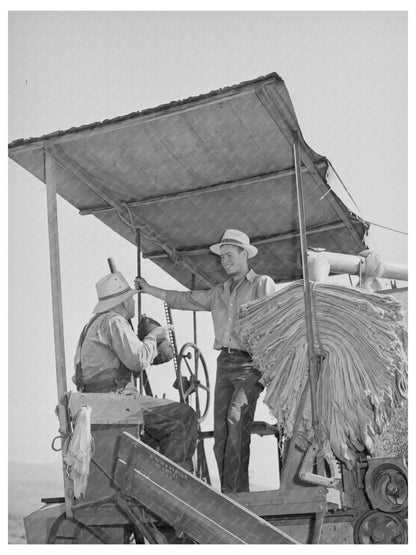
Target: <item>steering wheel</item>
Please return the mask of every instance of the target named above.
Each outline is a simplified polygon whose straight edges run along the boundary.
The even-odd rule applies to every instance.
[[[191,394],[195,394],[195,411],[200,423],[207,417],[210,401],[210,389],[209,376],[205,360],[199,348],[193,343],[185,343],[181,349],[178,356],[178,373],[179,379],[176,381],[179,392],[181,402],[189,404]],[[202,404],[203,410],[200,409]]]

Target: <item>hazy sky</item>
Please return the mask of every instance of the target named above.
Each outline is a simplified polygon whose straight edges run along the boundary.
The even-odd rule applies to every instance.
[[[284,78],[306,141],[317,153],[328,156],[367,220],[407,232],[407,13],[399,12],[13,12],[9,18],[9,142],[118,116],[249,80],[274,71]],[[45,186],[9,159],[9,459],[43,461],[55,459],[49,444],[58,431],[55,417],[56,391]],[[96,302],[94,282],[108,272],[107,257],[114,256],[119,268],[131,282],[135,274],[135,249],[90,216],[80,217],[76,209],[58,199],[64,322],[68,384],[73,371],[73,354],[80,330]],[[407,264],[407,236],[374,227],[374,243],[387,261]],[[201,343],[214,379],[216,355],[211,349],[212,329],[209,315],[199,315]],[[173,380],[173,368],[161,366],[149,371],[159,394],[176,395],[169,387]],[[173,312],[179,345],[192,339],[192,315]],[[146,260],[143,265],[143,276],[161,286],[175,288],[179,285]],[[144,312],[163,320],[163,303],[143,297]]]

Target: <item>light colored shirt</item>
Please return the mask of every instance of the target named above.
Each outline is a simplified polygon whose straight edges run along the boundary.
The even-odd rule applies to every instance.
[[[233,331],[239,308],[245,303],[274,293],[276,289],[275,283],[269,276],[256,274],[252,269],[245,276],[231,291],[232,279],[227,279],[223,284],[216,286],[209,290],[202,290],[185,292],[173,291],[166,291],[166,301],[169,307],[182,310],[210,311],[212,315],[215,336],[214,349],[218,350],[224,347],[242,350],[246,350]]]
[[[138,372],[148,367],[157,354],[157,344],[155,338],[147,337],[140,341],[126,319],[118,313],[110,311],[99,315],[96,320],[92,322],[87,332],[80,351],[80,345],[76,346],[75,363],[81,358],[82,377],[85,383],[91,382],[100,379],[116,377],[122,363],[127,369],[133,372]],[[75,384],[75,375],[72,379]]]

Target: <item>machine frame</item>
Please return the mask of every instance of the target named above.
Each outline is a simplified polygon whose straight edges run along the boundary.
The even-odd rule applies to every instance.
[[[64,450],[76,415],[68,402],[64,345],[57,201],[57,193],[79,209],[81,215],[92,215],[137,246],[137,272],[141,274],[141,256],[149,258],[187,287],[206,289],[222,279],[217,259],[209,254],[208,246],[217,240],[225,226],[237,228],[240,221],[259,249],[255,268],[282,282],[303,277],[310,366],[309,389],[314,410],[314,395],[322,354],[316,349],[308,269],[308,249],[313,246],[344,255],[349,274],[362,274],[364,262],[361,255],[369,225],[345,206],[328,183],[329,160],[313,151],[304,141],[284,82],[276,73],[241,84],[123,117],[31,139],[19,139],[9,145],[9,157],[46,183],[57,388],[61,446]],[[393,484],[383,497],[402,495],[399,510],[368,494],[376,482],[364,479],[376,463],[364,457],[353,473],[342,468],[338,477],[308,449],[299,449],[295,434],[282,455],[283,471],[280,490],[230,495],[234,502],[277,526],[306,525],[303,542],[320,543],[324,522],[360,522],[354,539],[362,543],[406,543],[407,492],[403,499],[404,480],[407,488],[407,464],[398,458],[378,461]],[[98,496],[93,493],[82,502],[74,501],[70,480],[64,470],[64,497],[58,505],[48,498],[42,514],[26,518],[26,528],[47,522],[48,534],[34,535],[35,543],[63,540],[120,543],[128,541],[163,543],[168,537],[186,542],[180,517],[174,522],[162,519],[150,509],[122,479],[113,483],[115,468],[121,469],[117,448],[121,433],[132,430],[118,413],[114,422],[93,422],[93,432],[99,436],[105,431],[114,440],[102,448],[114,464],[110,471],[96,465],[90,480],[103,473],[108,480]],[[180,400],[187,403],[194,394],[201,421],[208,409],[201,410],[197,394],[201,383],[197,375],[200,353],[196,343],[196,321],[194,317],[194,343],[186,345],[177,354],[175,367]],[[197,477],[209,488],[210,481],[203,441],[213,433],[200,430],[197,452]],[[186,347],[193,349],[196,368],[185,383],[178,359],[184,365],[190,357]],[[395,265],[385,265],[385,278],[407,280],[407,271]],[[280,437],[277,427],[255,422],[252,433]],[[340,508],[327,503],[327,487],[340,490],[342,501]],[[152,392],[145,376],[140,377],[140,391]],[[127,472],[134,472],[134,461],[129,458]],[[166,220],[167,207],[175,215]],[[177,534],[162,533],[173,527]],[[379,527],[390,530],[386,536]]]

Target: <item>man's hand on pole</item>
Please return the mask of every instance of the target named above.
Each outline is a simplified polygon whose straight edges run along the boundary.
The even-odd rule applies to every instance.
[[[146,280],[141,277],[136,277],[134,281],[134,286],[139,292],[148,294],[153,296],[161,300],[166,301],[166,290],[148,284]]]
[[[134,281],[134,286],[139,292],[146,293],[149,286],[149,285],[144,278],[138,277],[136,277]]]

